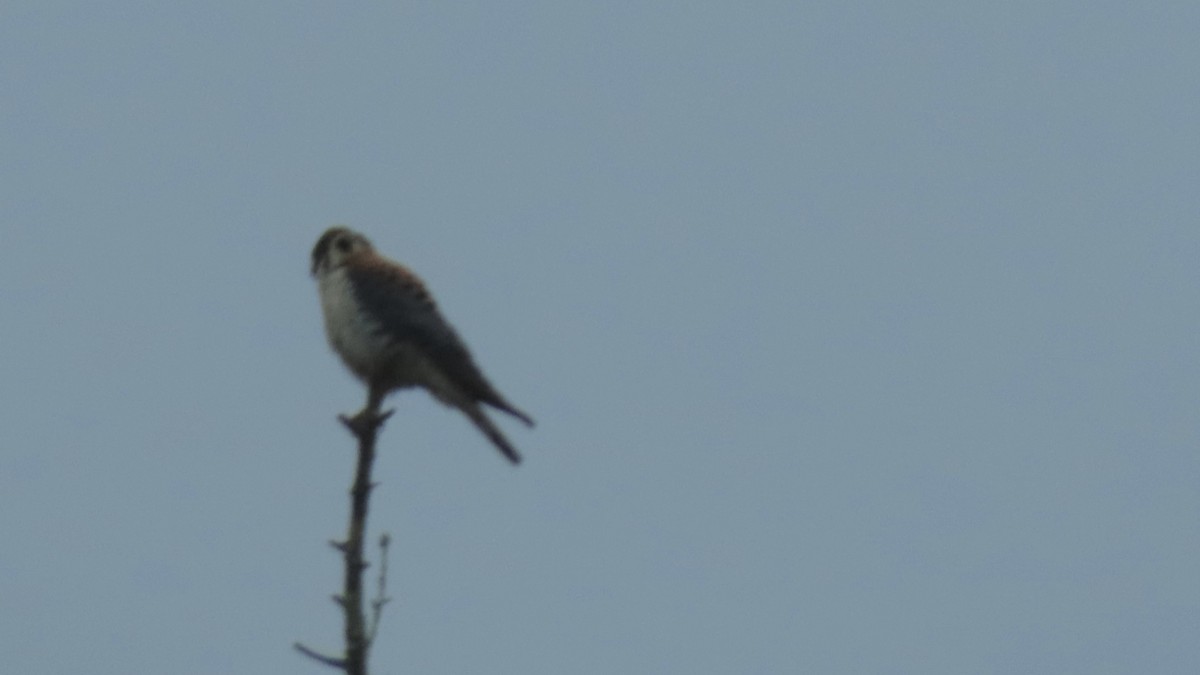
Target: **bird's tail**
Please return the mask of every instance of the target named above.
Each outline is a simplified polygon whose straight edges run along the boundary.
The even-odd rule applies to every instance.
[[[493,397],[483,398],[482,400],[490,405],[515,417],[531,428],[535,425],[534,420],[527,414],[514,406],[497,394]]]
[[[486,415],[478,404],[472,403],[461,407],[463,411],[472,421],[514,465],[520,463],[521,459],[519,454],[490,419]]]

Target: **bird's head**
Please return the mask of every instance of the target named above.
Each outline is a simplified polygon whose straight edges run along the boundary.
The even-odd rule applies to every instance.
[[[364,236],[344,226],[334,226],[323,233],[314,246],[312,253],[312,267],[311,272],[313,276],[319,276],[327,273],[341,266],[351,256],[363,251],[369,251],[373,249],[371,242]]]

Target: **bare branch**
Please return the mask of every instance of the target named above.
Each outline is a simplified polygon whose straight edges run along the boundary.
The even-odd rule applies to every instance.
[[[390,543],[390,537],[389,533],[383,533],[379,539],[380,555],[380,570],[377,583],[377,595],[372,601],[372,619],[368,631],[368,642],[373,643],[377,633],[381,618],[383,607],[392,599],[386,595],[386,581],[388,566],[388,551]]]
[[[346,661],[321,654],[313,650],[298,642],[293,645],[296,650],[312,659],[331,667],[343,670],[346,668]]]
[[[297,650],[315,660],[329,666],[343,670],[348,675],[367,675],[368,654],[386,599],[384,595],[386,570],[387,534],[381,541],[383,556],[379,585],[379,597],[372,601],[372,621],[368,629],[363,597],[362,574],[368,565],[364,558],[364,537],[366,530],[370,493],[377,484],[370,480],[378,431],[393,411],[380,412],[382,395],[372,388],[365,408],[351,418],[343,415],[338,418],[358,440],[358,451],[353,483],[350,491],[351,509],[346,539],[342,541],[332,540],[329,544],[343,555],[344,567],[344,587],[341,593],[333,596],[334,601],[343,609],[344,618],[345,654],[343,658],[330,657],[316,652],[299,643],[294,645]]]

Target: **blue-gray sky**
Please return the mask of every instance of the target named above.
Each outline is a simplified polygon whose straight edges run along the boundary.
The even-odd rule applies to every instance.
[[[1193,3],[1039,2],[260,3],[6,2],[0,13],[0,649],[5,671],[40,674],[325,672],[290,650],[292,641],[337,648],[339,561],[324,542],[343,532],[353,446],[333,416],[360,407],[364,394],[325,346],[307,254],[324,227],[346,222],[423,275],[495,384],[540,421],[535,431],[502,422],[528,461],[514,470],[460,417],[418,392],[400,394],[382,440],[371,525],[394,535],[390,604],[373,657],[378,673],[1166,673],[1200,669],[1200,304],[1200,83],[1200,8]]]

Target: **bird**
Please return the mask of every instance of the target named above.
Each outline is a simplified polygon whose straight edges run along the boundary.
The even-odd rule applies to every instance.
[[[532,428],[535,420],[508,401],[484,376],[462,339],[442,314],[422,280],[403,265],[379,254],[366,236],[339,224],[328,229],[319,237],[311,253],[311,272],[317,283],[326,337],[347,368],[368,387],[368,410],[375,410],[390,392],[420,386],[445,405],[458,409],[515,465],[521,461],[521,456],[484,411],[484,404],[511,415]]]

